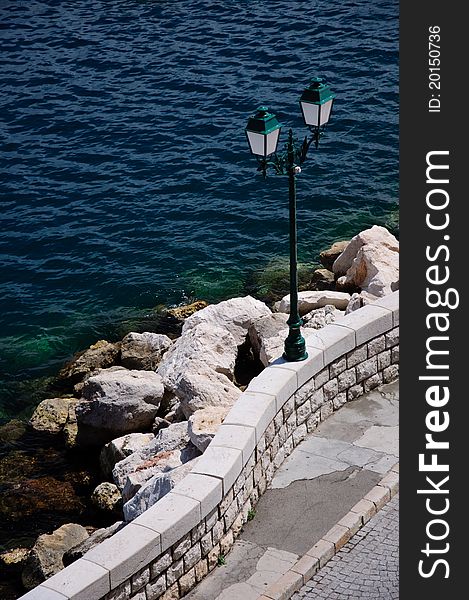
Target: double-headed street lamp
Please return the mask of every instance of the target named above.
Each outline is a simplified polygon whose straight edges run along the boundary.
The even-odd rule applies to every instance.
[[[302,324],[298,309],[297,243],[296,208],[296,177],[301,171],[300,165],[306,160],[308,151],[313,141],[317,150],[324,127],[329,120],[335,95],[321,78],[312,78],[309,86],[303,92],[300,99],[300,105],[305,123],[312,134],[305,137],[300,146],[293,137],[293,130],[289,129],[288,140],[282,152],[277,154],[277,149],[281,127],[275,115],[264,106],[259,107],[254,115],[249,118],[246,128],[246,133],[251,153],[255,155],[259,164],[258,169],[266,177],[268,167],[274,168],[276,174],[283,175],[288,174],[289,181],[290,262],[290,315],[288,320],[289,334],[285,341],[283,358],[288,361],[301,361],[307,359],[306,345],[300,329]]]

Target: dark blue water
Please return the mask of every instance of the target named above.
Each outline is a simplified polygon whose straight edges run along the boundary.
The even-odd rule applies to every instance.
[[[111,331],[112,325],[159,304],[176,304],[195,297],[212,301],[243,293],[249,274],[288,254],[287,183],[283,177],[260,178],[245,143],[244,128],[248,115],[260,102],[268,105],[285,124],[304,136],[297,98],[311,75],[326,75],[337,96],[333,117],[319,150],[305,166],[298,182],[299,254],[302,262],[315,262],[320,249],[373,223],[383,224],[397,207],[398,193],[398,0],[295,0],[220,1],[198,0],[79,0],[0,0],[1,152],[0,277],[0,420],[13,417],[33,402],[24,389],[25,381],[51,372],[72,353]]]

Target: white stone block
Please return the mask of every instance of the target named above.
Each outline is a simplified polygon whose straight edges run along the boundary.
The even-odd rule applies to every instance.
[[[213,447],[212,443],[198,461],[192,472],[202,474],[209,475],[221,479],[223,486],[223,496],[225,496],[243,469],[242,451],[226,447]]]
[[[254,393],[262,393],[275,396],[276,400],[276,413],[280,410],[285,402],[291,397],[298,387],[296,370],[285,366],[271,365],[265,369],[249,383],[246,391]]]
[[[377,336],[387,332],[393,328],[393,313],[389,309],[380,307],[373,304],[369,304],[341,318],[335,322],[334,326],[350,330],[355,332],[357,346],[362,344]]]
[[[85,554],[84,558],[110,571],[110,579],[111,589],[116,587],[153,561],[161,552],[160,536],[154,531],[133,523],[127,525],[111,537],[107,539]]]
[[[255,431],[252,427],[241,425],[235,425],[222,423],[211,443],[211,447],[226,447],[241,450],[243,462],[242,461],[243,468],[249,458],[254,451],[256,443]]]
[[[397,291],[385,296],[373,302],[373,306],[378,306],[392,311],[393,315],[393,327],[397,327],[399,324],[399,291]]]
[[[282,358],[276,359],[272,364],[279,368],[294,370],[297,374],[297,385],[300,387],[325,367],[324,357],[324,353],[322,349],[313,347],[307,347],[308,358],[303,361],[293,362],[289,362]],[[306,331],[305,340],[308,334]]]
[[[314,348],[321,349],[324,353],[324,366],[329,365],[332,361],[341,356],[354,349],[356,345],[355,337],[355,333],[352,329],[338,325],[344,320],[342,319],[321,329],[306,333],[305,337],[308,353]]]
[[[269,424],[275,416],[276,412],[276,401],[275,396],[271,395],[256,393],[244,392],[230,410],[222,423],[226,424],[250,426],[255,429],[256,439],[256,445]]]
[[[200,502],[201,507],[201,518],[205,518],[222,500],[222,482],[217,478],[210,476],[191,472],[180,482],[173,488],[172,493],[177,494],[191,498]]]
[[[138,517],[133,523],[150,529],[160,534],[161,538],[161,552],[163,552],[179,540],[201,521],[201,515],[200,502],[182,495],[175,494],[171,491]]]
[[[90,598],[100,598],[110,591],[111,587],[110,584],[109,571],[101,566],[85,559],[81,558],[50,578],[38,587],[49,589],[62,595],[69,600],[90,600]],[[42,598],[49,600],[54,600],[57,598],[51,593],[50,597],[42,596]],[[30,596],[27,600],[32,600]]]
[[[53,590],[42,585],[36,587],[27,593],[21,596],[21,600],[66,600],[67,597]]]

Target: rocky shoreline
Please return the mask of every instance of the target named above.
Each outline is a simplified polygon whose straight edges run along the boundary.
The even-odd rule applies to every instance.
[[[110,526],[98,529],[68,522],[50,533],[40,535],[32,548],[16,548],[0,555],[0,564],[21,575],[23,587],[30,589],[68,564],[139,515],[169,492],[195,465],[249,380],[281,354],[287,331],[288,295],[275,303],[272,308],[250,295],[209,305],[202,301],[167,311],[169,316],[181,325],[180,335],[174,339],[160,333],[132,332],[116,343],[101,340],[75,357],[59,373],[56,383],[63,393],[40,403],[29,421],[28,430],[59,440],[72,452],[86,452],[95,457],[101,480],[92,490],[91,501],[97,511],[105,515]],[[318,329],[376,299],[399,289],[399,241],[383,227],[373,226],[348,241],[338,242],[320,255],[321,267],[312,274],[310,288],[299,292],[299,309],[306,328]],[[0,439],[6,428],[15,429],[14,425],[8,424],[0,429]]]

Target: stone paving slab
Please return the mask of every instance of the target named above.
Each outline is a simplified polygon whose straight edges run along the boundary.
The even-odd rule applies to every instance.
[[[266,548],[248,541],[238,540],[231,551],[227,558],[227,564],[220,566],[216,569],[184,598],[192,600],[207,600],[217,598],[217,600],[246,600],[257,599],[264,589],[273,583],[290,569],[298,559],[298,555],[273,548]]]
[[[322,475],[313,479],[299,479],[286,487],[268,490],[257,506],[255,518],[245,526],[240,538],[265,547],[281,548],[301,556],[334,525],[381,479],[382,475],[347,465],[346,469]]]
[[[373,461],[365,465],[365,469],[378,473],[383,474],[387,473],[398,460],[398,455],[384,455],[383,457],[375,461]]]
[[[398,426],[372,426],[358,439],[353,443],[357,446],[383,451],[387,454],[397,455],[399,450],[398,445]]]
[[[287,488],[288,486],[297,481],[315,479],[321,476],[345,470],[350,466],[348,463],[321,456],[315,456],[308,453],[302,453],[298,452],[291,455],[285,462],[285,469],[278,473],[271,484],[271,489]]]

